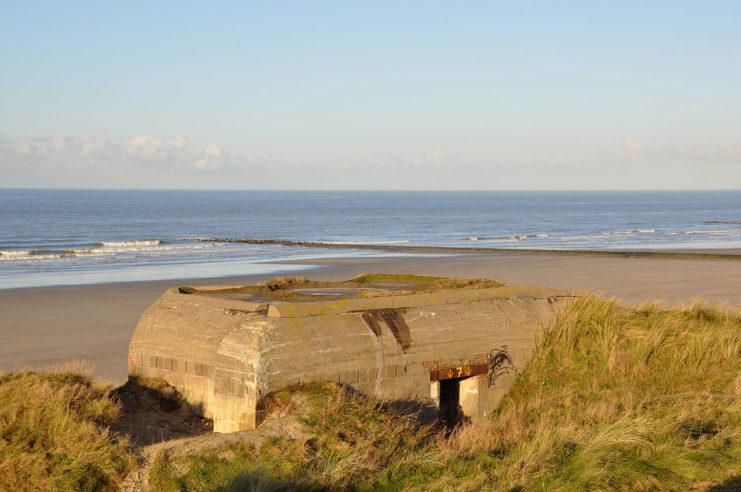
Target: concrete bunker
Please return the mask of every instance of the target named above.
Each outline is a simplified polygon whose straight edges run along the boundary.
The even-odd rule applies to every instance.
[[[278,280],[255,286],[170,288],[142,315],[129,346],[129,374],[162,378],[177,388],[196,414],[213,419],[215,432],[231,432],[255,428],[261,421],[261,404],[268,394],[292,385],[318,380],[333,381],[388,400],[413,400],[433,408],[447,423],[487,416],[497,405],[531,357],[539,331],[552,325],[558,310],[575,296],[571,293],[543,287],[510,287],[485,279],[463,280],[403,275],[367,275],[343,282],[311,282],[303,278]]]

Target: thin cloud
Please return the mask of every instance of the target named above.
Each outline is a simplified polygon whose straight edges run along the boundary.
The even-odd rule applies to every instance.
[[[104,165],[113,166],[128,166],[132,165],[180,168],[210,171],[223,168],[226,155],[222,148],[214,144],[209,144],[203,147],[192,145],[185,136],[179,135],[169,139],[151,135],[137,135],[123,143],[112,142],[107,136],[62,136],[7,138],[0,138],[0,167],[25,167],[30,165],[37,168],[65,168],[70,169]]]
[[[726,142],[700,145],[692,144],[645,144],[633,138],[629,137],[624,140],[622,148],[611,154],[618,159],[654,162],[685,162],[699,164],[741,164],[741,143]]]
[[[640,142],[628,136],[623,143],[623,149],[629,153],[634,154],[640,153],[645,149],[644,145]]]
[[[223,153],[221,148],[212,144],[205,147],[203,153],[203,157],[195,162],[196,169],[203,170],[215,170],[223,167],[222,154]]]
[[[438,148],[428,152],[412,161],[415,166],[430,167],[440,169],[451,163],[452,158],[450,153],[446,150],[441,148]]]

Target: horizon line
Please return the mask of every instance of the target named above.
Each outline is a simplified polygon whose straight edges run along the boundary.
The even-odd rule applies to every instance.
[[[610,189],[578,188],[570,189],[566,188],[540,189],[438,189],[434,188],[424,189],[391,189],[339,188],[131,188],[97,187],[0,187],[0,190],[64,191],[158,191],[171,192],[180,191],[203,192],[214,191],[237,192],[241,191],[258,192],[395,192],[454,192],[458,193],[465,192],[715,192],[724,192],[741,191],[741,189],[733,188],[618,188]]]

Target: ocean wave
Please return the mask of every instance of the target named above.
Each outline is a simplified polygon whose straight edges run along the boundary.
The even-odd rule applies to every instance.
[[[177,239],[176,241],[185,242],[208,243],[214,245],[237,244],[245,244],[254,245],[253,249],[272,248],[279,248],[285,245],[280,243],[281,240],[261,239],[256,240],[245,238],[225,238],[203,237],[182,237]]]
[[[118,242],[94,243],[98,245],[106,245],[93,248],[59,249],[0,250],[0,261],[36,261],[54,259],[65,259],[79,257],[97,258],[114,257],[122,255],[127,257],[146,256],[155,256],[163,254],[169,254],[186,253],[190,251],[210,249],[218,246],[213,243],[184,244],[180,245],[173,244],[163,245],[158,241],[132,241],[128,242]]]
[[[362,245],[371,245],[400,244],[404,244],[409,243],[409,240],[394,240],[392,241],[330,241],[324,242],[325,244],[344,245],[353,245],[357,244]]]
[[[524,235],[507,235],[509,236],[495,237],[481,237],[473,236],[465,238],[469,241],[488,242],[507,242],[520,241],[528,238],[529,237],[545,237],[548,235],[536,235],[532,236]]]
[[[653,229],[638,229],[634,232],[643,233],[654,233],[657,232]]]
[[[673,235],[685,235],[700,234],[708,231],[692,230],[687,230],[685,231],[681,231],[671,232],[668,234]]]
[[[672,232],[668,233],[671,235],[681,235],[704,234],[736,234],[740,232],[736,229],[704,229],[702,230],[684,230]]]
[[[598,235],[593,235],[591,236],[578,236],[564,237],[560,238],[560,241],[564,242],[571,241],[583,240],[596,239],[603,239],[602,235],[596,236]]]
[[[0,251],[0,260],[7,261],[26,261],[30,260],[37,261],[41,261],[54,258],[62,258],[75,256],[74,250],[20,250],[18,251]]]
[[[136,241],[126,241],[104,242],[100,242],[96,243],[97,246],[108,247],[120,247],[143,246],[155,246],[160,245],[161,241],[159,240],[138,240]]]
[[[76,250],[58,250],[36,249],[31,250],[4,251],[0,251],[0,256],[9,258],[26,257],[40,257],[51,256],[68,255],[75,254]]]
[[[29,255],[31,251],[27,250],[23,251],[6,251],[0,250],[0,257],[14,257],[25,256],[29,256]]]

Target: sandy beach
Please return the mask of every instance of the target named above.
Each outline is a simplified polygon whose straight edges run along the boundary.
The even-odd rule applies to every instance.
[[[722,303],[741,308],[741,261],[573,256],[489,254],[451,256],[400,256],[373,258],[334,258],[299,262],[316,266],[311,270],[299,269],[294,273],[319,280],[335,280],[348,278],[363,272],[398,272],[463,277],[488,277],[502,281],[509,285],[541,285],[566,289],[585,289],[607,297],[616,297],[627,303],[660,300],[668,304],[683,304],[699,297],[711,303]],[[70,361],[83,360],[96,378],[119,382],[126,378],[127,346],[140,315],[166,288],[176,285],[238,285],[265,280],[273,275],[258,275],[212,279],[190,279],[14,289],[0,290],[0,372],[28,369],[38,370],[62,366]]]

